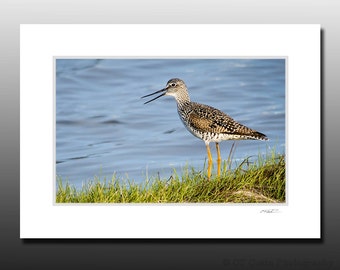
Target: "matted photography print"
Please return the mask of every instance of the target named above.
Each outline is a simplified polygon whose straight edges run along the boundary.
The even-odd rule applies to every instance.
[[[21,238],[286,238],[320,238],[320,25],[29,25],[21,25]],[[250,221],[254,229],[250,232],[246,228]],[[305,135],[312,125],[314,130]]]

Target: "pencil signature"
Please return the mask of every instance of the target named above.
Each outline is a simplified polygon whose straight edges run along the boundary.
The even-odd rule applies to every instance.
[[[279,213],[279,209],[264,209],[259,212],[261,213]]]

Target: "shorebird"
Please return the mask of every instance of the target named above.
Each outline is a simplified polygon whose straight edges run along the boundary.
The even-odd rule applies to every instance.
[[[209,145],[210,142],[215,142],[217,154],[217,175],[220,176],[221,163],[221,159],[219,143],[224,140],[268,140],[266,135],[245,126],[237,122],[232,118],[230,116],[219,110],[210,106],[190,101],[187,87],[182,79],[174,78],[168,81],[165,88],[150,94],[143,96],[142,98],[148,97],[159,93],[163,93],[158,96],[144,103],[146,104],[166,95],[174,97],[177,103],[177,110],[181,120],[190,133],[204,141],[206,147],[208,159],[208,165],[207,176],[210,180],[212,164],[212,157]]]

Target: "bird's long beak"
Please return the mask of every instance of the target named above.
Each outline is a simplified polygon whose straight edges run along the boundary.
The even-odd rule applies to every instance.
[[[145,104],[149,103],[161,97],[162,96],[164,96],[166,94],[167,88],[163,88],[165,89],[162,89],[153,93],[140,97],[143,98],[148,97],[154,95],[158,93],[165,92],[160,95],[144,103]]]

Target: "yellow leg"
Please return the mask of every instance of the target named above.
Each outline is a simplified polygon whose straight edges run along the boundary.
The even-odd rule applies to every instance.
[[[207,174],[209,180],[211,175],[212,161],[212,157],[209,145],[209,143],[206,143],[206,147],[208,156],[208,172]]]
[[[217,159],[217,175],[220,176],[221,164],[221,160],[220,149],[219,144],[217,141],[216,143]]]

